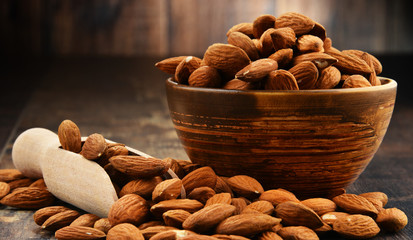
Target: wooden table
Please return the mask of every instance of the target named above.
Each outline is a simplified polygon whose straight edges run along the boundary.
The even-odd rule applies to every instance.
[[[164,82],[167,76],[152,66],[161,58],[64,58],[62,59],[49,59],[11,60],[2,65],[6,67],[1,73],[2,82],[7,82],[0,97],[0,144],[1,148],[0,168],[12,168],[11,151],[14,140],[24,130],[34,127],[43,127],[56,132],[61,120],[70,119],[77,123],[84,136],[97,132],[112,140],[121,142],[154,156],[162,158],[167,157],[188,159],[181,146],[169,117],[164,88]],[[382,62],[386,69],[386,64],[395,66],[382,75],[394,78],[399,82],[399,93],[393,117],[386,136],[380,148],[372,161],[358,180],[346,190],[351,193],[361,193],[371,191],[383,191],[389,195],[388,207],[396,207],[404,210],[412,222],[413,215],[413,109],[411,96],[406,88],[408,80],[407,70],[399,71],[400,66],[395,64],[392,57],[383,58]],[[52,239],[54,234],[41,230],[32,219],[33,211],[17,210],[0,205],[0,239]],[[413,227],[411,223],[398,234],[381,234],[373,239],[410,239],[413,235]],[[324,239],[341,239],[334,235]]]

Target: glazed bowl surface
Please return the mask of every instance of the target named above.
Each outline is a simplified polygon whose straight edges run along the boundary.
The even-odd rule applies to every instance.
[[[167,99],[171,118],[179,138],[191,162],[211,166],[219,176],[248,175],[254,177],[267,189],[284,188],[293,192],[300,196],[324,196],[347,186],[356,180],[370,162],[382,142],[391,118],[396,98],[397,82],[387,78],[380,78],[382,85],[372,87],[344,89],[275,91],[255,90],[246,91],[191,87],[176,83],[171,78],[166,81]]]

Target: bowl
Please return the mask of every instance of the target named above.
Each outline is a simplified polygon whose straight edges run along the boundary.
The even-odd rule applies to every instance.
[[[346,187],[356,180],[369,163],[380,146],[390,121],[395,103],[397,84],[393,79],[381,78],[382,86],[345,89],[276,91],[256,90],[243,91],[193,87],[176,83],[171,78],[166,81],[167,99],[171,118],[179,138],[190,160],[195,163],[211,166],[217,174],[223,176],[248,175],[257,179],[265,189],[282,188],[289,190],[300,196],[325,196]]]

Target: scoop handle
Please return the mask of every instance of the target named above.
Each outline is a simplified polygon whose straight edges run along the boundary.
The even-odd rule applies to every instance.
[[[47,129],[41,128],[31,128],[20,134],[15,141],[13,147],[12,152],[12,156],[13,162],[15,167],[19,170],[26,176],[30,178],[42,178],[41,159],[46,153],[49,149],[54,148],[58,148],[60,145],[57,135],[53,132]]]

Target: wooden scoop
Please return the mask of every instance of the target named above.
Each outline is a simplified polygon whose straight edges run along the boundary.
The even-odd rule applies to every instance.
[[[48,189],[53,195],[62,200],[88,212],[95,214],[101,217],[107,217],[110,207],[118,198],[115,190],[110,178],[104,169],[96,162],[85,159],[82,155],[62,149],[57,135],[53,132],[49,130],[41,128],[32,128],[19,135],[13,146],[12,155],[14,166],[26,176],[30,178],[43,178]],[[150,157],[150,156],[133,148],[127,147],[129,151],[141,156]],[[172,177],[177,177],[170,168],[168,172]],[[108,143],[113,141],[106,140]]]

